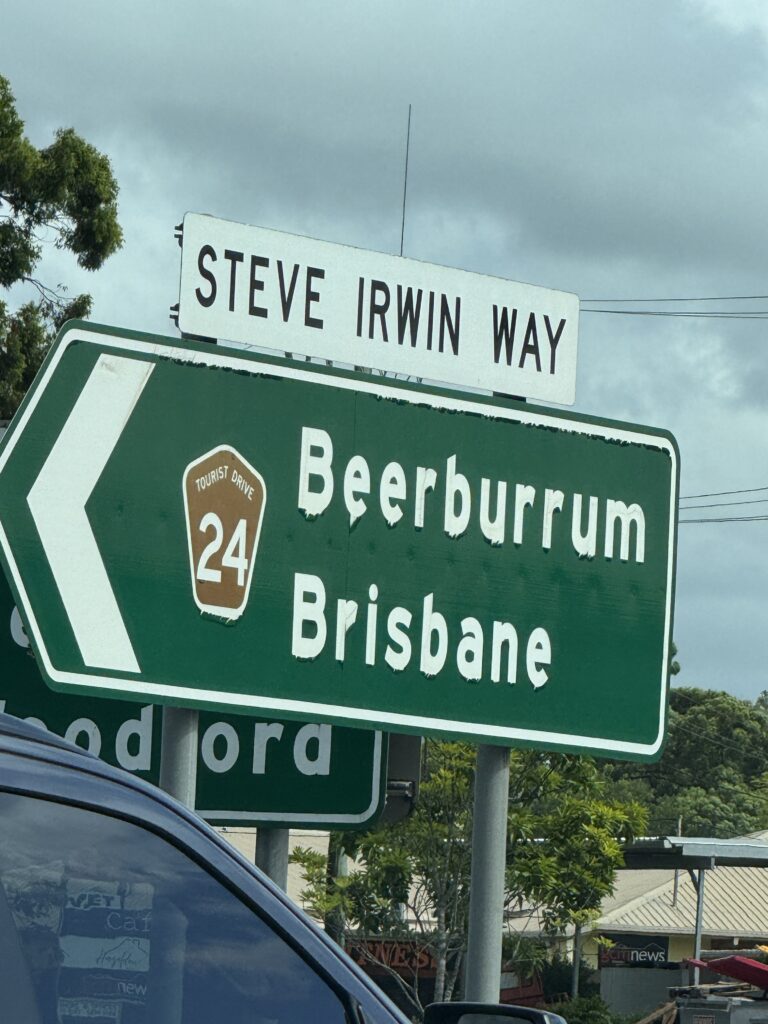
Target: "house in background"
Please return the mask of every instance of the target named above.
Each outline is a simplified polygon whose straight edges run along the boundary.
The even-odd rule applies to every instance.
[[[629,868],[618,871],[614,893],[603,901],[598,917],[582,932],[581,956],[599,975],[602,996],[615,1012],[625,1014],[647,1013],[666,999],[668,988],[688,984],[691,976],[685,961],[694,955],[697,895],[691,876],[686,869],[662,868]],[[702,951],[718,950],[729,954],[768,943],[768,867],[722,865],[706,869],[701,936]],[[764,857],[768,866],[768,831],[732,840],[672,839],[695,849],[697,844],[705,844],[719,856]],[[529,937],[543,937],[543,924],[535,908],[521,907],[507,912],[506,930]],[[234,828],[220,830],[250,859],[254,857],[255,835],[254,829]],[[290,847],[301,845],[326,853],[328,834],[292,830]],[[521,981],[505,973],[503,985],[506,997],[517,1002],[538,1001],[535,992],[528,998],[519,986]],[[301,905],[301,868],[289,866],[288,895]],[[552,940],[567,958],[573,956],[573,930]],[[404,969],[410,966],[404,943],[390,943],[392,955]],[[716,981],[718,976],[702,974],[702,980]]]
[[[684,962],[695,954],[696,890],[688,871],[639,871],[623,870],[619,874],[614,896],[604,902],[601,913],[583,947],[586,958],[600,969],[601,995],[616,1012],[625,1013],[650,1010],[665,999],[668,987],[689,983],[689,971]],[[707,871],[701,933],[701,950],[720,950],[727,954],[754,948],[768,941],[768,868],[758,867],[718,866]],[[599,946],[598,936],[613,942],[610,947]],[[715,974],[700,980],[718,980]]]
[[[688,984],[690,978],[686,960],[695,955],[695,935],[697,911],[697,891],[688,869],[660,868],[628,868],[618,872],[613,895],[605,899],[593,924],[582,932],[581,957],[600,974],[601,995],[616,1013],[645,1013],[666,999],[668,988]],[[766,859],[766,867],[720,865],[706,869],[701,930],[701,951],[718,950],[725,954],[752,949],[768,940],[768,831],[732,840],[672,839],[690,850],[705,846],[715,859]],[[523,908],[508,918],[509,930],[531,936],[543,934],[537,913]],[[574,938],[572,930],[556,941],[566,956],[572,957]],[[716,981],[717,975],[700,979]],[[652,855],[641,862],[653,861]]]

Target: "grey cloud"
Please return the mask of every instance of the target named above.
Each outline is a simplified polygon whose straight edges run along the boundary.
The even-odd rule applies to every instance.
[[[186,3],[72,1],[63,8],[41,0],[5,0],[0,41],[0,68],[10,79],[33,140],[43,145],[57,126],[71,124],[111,156],[120,182],[126,248],[95,276],[80,274],[60,255],[48,259],[51,276],[95,293],[97,320],[169,333],[167,309],[178,296],[179,252],[171,233],[187,209],[392,252],[398,250],[407,107],[414,104],[406,232],[407,255],[596,296],[763,294],[765,284],[768,45],[757,29],[727,27],[697,2],[461,2],[254,2]],[[686,321],[583,314],[581,322],[577,409],[672,428],[681,443],[684,486],[700,491],[768,484],[767,322]],[[681,527],[676,631],[686,678],[704,685],[763,689],[766,523]]]

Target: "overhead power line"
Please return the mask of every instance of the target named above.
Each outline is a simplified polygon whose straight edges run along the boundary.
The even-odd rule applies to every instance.
[[[768,521],[768,515],[761,515],[757,516],[743,516],[702,518],[682,519],[678,519],[679,523],[713,523],[744,522]]]
[[[743,757],[745,753],[754,755],[757,751],[754,745],[745,749],[743,746],[725,741],[721,737],[706,735],[706,744],[718,746],[724,750],[733,750],[737,752]],[[690,726],[678,720],[676,723],[675,728],[679,729],[690,735],[702,738],[701,730]]]
[[[584,303],[667,303],[723,301],[746,301],[768,299],[768,295],[722,295],[720,296],[689,297],[671,298],[667,297],[659,298],[587,298],[579,300]]]
[[[767,502],[768,498],[763,498],[740,501],[732,501],[716,503],[698,505],[682,506],[679,511],[688,511],[700,509],[707,509],[721,507],[726,507],[740,505],[748,505]]]
[[[630,316],[681,318],[737,319],[748,320],[757,320],[768,319],[768,310],[746,311],[736,311],[732,312],[724,311],[698,312],[692,311],[634,310],[595,308],[589,308],[581,307],[581,313],[594,313]]]
[[[580,299],[581,312],[619,315],[626,316],[654,316],[723,319],[764,319],[768,317],[768,310],[741,310],[737,308],[708,310],[679,310],[661,309],[657,310],[639,309],[603,308],[610,306],[661,304],[687,304],[711,302],[726,303],[764,300],[768,299],[767,294],[753,294],[751,295],[720,295],[679,297],[593,298]]]
[[[718,496],[726,496],[735,494],[752,493],[763,491],[768,491],[768,485],[758,487],[724,491],[720,492],[709,492],[698,494],[684,496],[680,496],[680,500],[685,500]]]

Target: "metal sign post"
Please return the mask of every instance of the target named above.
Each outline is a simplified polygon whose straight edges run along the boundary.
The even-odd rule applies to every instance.
[[[191,708],[180,708],[167,706],[163,708],[162,723],[162,739],[159,786],[191,809],[195,809],[198,739],[198,710]]]
[[[272,828],[274,829],[258,829],[256,839],[255,864],[274,882],[284,891],[287,891],[290,834],[288,829]]]
[[[480,745],[477,751],[474,798],[468,944],[465,983],[465,998],[472,1002],[496,1003],[499,999],[501,975],[502,941],[507,839],[509,780],[509,750],[498,746]]]

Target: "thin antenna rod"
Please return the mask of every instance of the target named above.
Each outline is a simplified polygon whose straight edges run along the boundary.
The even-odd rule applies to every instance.
[[[411,120],[411,105],[409,103],[406,147],[404,183],[402,210],[401,238],[400,245],[400,255],[402,258],[403,252],[404,234],[406,207],[407,184],[410,136]]]

